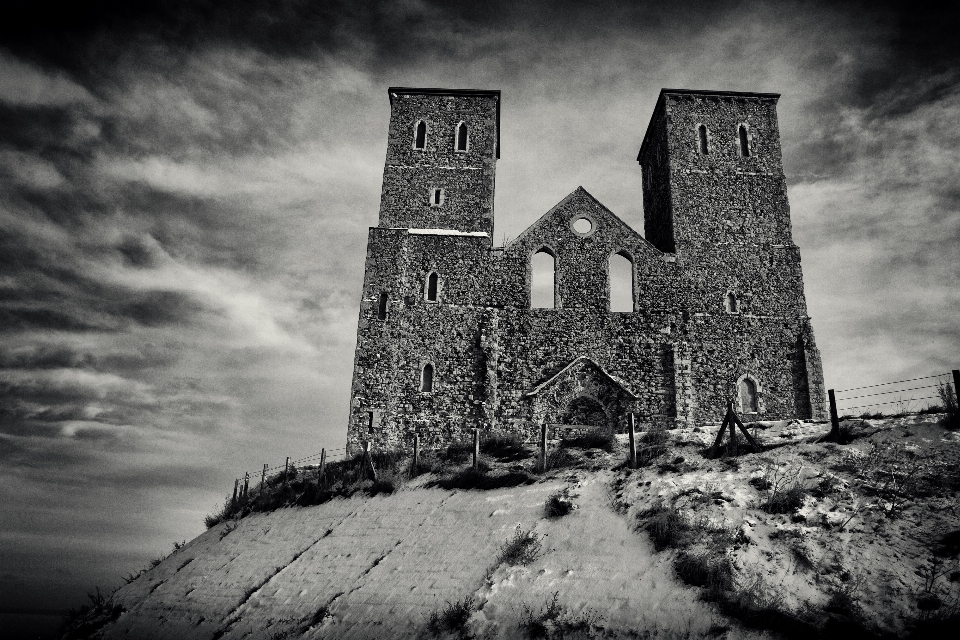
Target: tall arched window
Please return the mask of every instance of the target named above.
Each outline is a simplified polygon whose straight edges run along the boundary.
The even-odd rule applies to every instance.
[[[530,294],[531,308],[539,308],[552,309],[556,308],[555,291],[555,268],[556,258],[548,248],[542,248],[531,257],[531,289]]]
[[[427,128],[425,122],[419,121],[416,126],[414,148],[422,150],[425,148]]]
[[[738,392],[740,404],[741,413],[758,413],[759,410],[758,405],[756,383],[748,377],[744,377],[738,384]]]
[[[611,312],[634,312],[634,271],[633,264],[628,254],[622,252],[610,256],[608,268],[609,276],[609,290],[610,294],[609,307]]]
[[[467,151],[468,145],[468,132],[467,125],[462,122],[457,126],[456,141],[456,151]]]
[[[378,320],[385,320],[387,315],[388,292],[382,292],[379,297],[377,315]]]
[[[425,285],[425,299],[428,301],[436,302],[438,298],[438,274],[435,272],[431,272],[428,276]]]
[[[699,150],[702,155],[707,155],[709,152],[707,130],[706,126],[702,124],[698,126],[698,134]]]
[[[433,388],[434,368],[432,364],[426,362],[421,370],[420,387],[420,392],[432,392]]]
[[[728,292],[725,299],[725,308],[728,313],[739,313],[739,305],[737,297],[733,292]]]
[[[751,155],[747,129],[745,125],[741,124],[738,128],[739,151],[741,157],[748,157]]]

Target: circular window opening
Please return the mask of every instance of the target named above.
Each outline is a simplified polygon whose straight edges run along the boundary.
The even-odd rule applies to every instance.
[[[580,235],[589,235],[593,230],[594,226],[592,221],[585,217],[581,217],[574,220],[571,226],[574,232]]]

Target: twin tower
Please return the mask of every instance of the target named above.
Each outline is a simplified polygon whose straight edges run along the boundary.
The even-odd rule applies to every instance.
[[[495,167],[500,154],[500,91],[389,88],[391,112],[378,227],[369,230],[350,406],[347,449],[356,450],[365,439],[380,447],[410,447],[415,433],[429,447],[465,437],[469,430],[532,436],[541,426],[622,430],[631,411],[640,425],[692,425],[721,419],[731,399],[746,420],[824,417],[822,366],[806,308],[798,248],[793,243],[776,114],[777,94],[662,89],[638,154],[645,223],[642,237],[580,186],[504,247],[492,246]],[[540,252],[553,257],[554,308],[531,308],[532,260]],[[611,311],[610,263],[626,259],[632,276],[632,310]]]

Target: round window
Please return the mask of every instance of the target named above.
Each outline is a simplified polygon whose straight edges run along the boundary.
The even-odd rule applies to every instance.
[[[577,234],[581,236],[589,236],[594,230],[595,226],[592,220],[586,217],[579,217],[572,220],[571,225],[571,229]]]

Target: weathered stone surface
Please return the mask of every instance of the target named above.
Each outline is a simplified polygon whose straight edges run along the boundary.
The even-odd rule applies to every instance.
[[[746,418],[824,417],[824,397],[821,365],[804,299],[799,249],[793,244],[773,94],[663,90],[638,157],[642,172],[646,240],[580,187],[505,247],[492,247],[494,171],[499,152],[499,91],[394,89],[379,227],[370,228],[352,391],[348,446],[352,451],[368,438],[380,447],[409,446],[416,431],[427,447],[462,437],[468,429],[535,435],[541,421],[574,419],[573,403],[599,403],[609,429],[623,430],[628,412],[636,413],[639,424],[669,426],[719,420],[746,378],[757,388],[757,412]],[[555,309],[531,309],[531,258],[542,250],[555,256]],[[613,255],[625,256],[633,265],[633,312],[610,312],[609,262]],[[597,369],[540,394],[530,393],[582,357]],[[469,148],[457,151],[456,129],[462,122],[469,128]],[[423,121],[428,127],[423,149],[416,149],[416,126]],[[433,366],[433,389],[421,390],[423,368]],[[427,284],[432,273],[438,275],[437,300],[430,299]],[[592,223],[589,233],[577,232],[572,224],[582,217]],[[620,381],[628,393],[600,383],[607,378]],[[700,126],[705,127],[706,154],[701,143]]]

